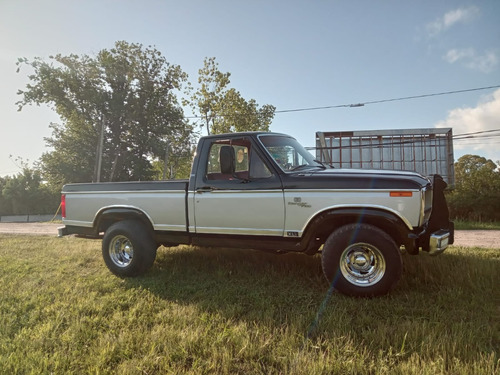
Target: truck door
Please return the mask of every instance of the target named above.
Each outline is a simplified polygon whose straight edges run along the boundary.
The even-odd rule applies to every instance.
[[[283,190],[280,179],[272,169],[267,166],[258,149],[254,147],[250,139],[238,139],[214,140],[206,144],[203,151],[205,157],[201,158],[196,179],[196,184],[193,197],[195,229],[196,233],[237,235],[277,236],[283,236],[285,219]]]

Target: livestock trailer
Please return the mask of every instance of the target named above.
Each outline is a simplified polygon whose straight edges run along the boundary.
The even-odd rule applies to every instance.
[[[426,129],[400,129],[388,130],[316,132],[316,156],[318,160],[330,164],[336,168],[386,169],[415,171],[425,176],[440,174],[449,185],[454,185],[454,163],[452,133],[452,128],[430,128]]]

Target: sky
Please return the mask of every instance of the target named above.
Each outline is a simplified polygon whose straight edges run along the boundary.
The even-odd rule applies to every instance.
[[[259,105],[272,104],[279,110],[335,106],[496,86],[500,86],[500,0],[461,1],[359,0],[290,0],[286,1],[268,0],[239,1],[229,0],[144,0],[140,1],[124,0],[0,0],[0,177],[21,172],[19,157],[32,164],[47,150],[44,139],[51,135],[50,122],[60,123],[58,116],[47,106],[27,106],[19,113],[15,104],[21,98],[16,92],[26,87],[30,70],[23,66],[17,74],[16,59],[39,57],[49,62],[49,55],[62,54],[94,55],[103,49],[109,49],[119,40],[156,47],[171,64],[180,65],[194,84],[205,57],[216,57],[221,71],[231,73],[231,84],[246,100],[255,99]],[[403,129],[451,127],[454,135],[474,133],[477,137],[454,142],[455,160],[465,154],[476,154],[496,161],[500,160],[500,132],[481,133],[500,129],[500,87],[481,90],[359,106],[295,112],[276,113],[270,130],[293,135],[305,146],[314,146],[316,131]]]

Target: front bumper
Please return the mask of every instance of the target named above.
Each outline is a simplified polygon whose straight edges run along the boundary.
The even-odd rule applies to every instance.
[[[446,227],[442,228],[436,228],[433,230],[426,230],[418,235],[413,234],[408,237],[413,238],[415,242],[410,242],[408,251],[410,254],[417,255],[420,249],[432,255],[438,255],[445,251],[448,246],[454,244],[454,223],[450,221]]]
[[[429,242],[429,255],[438,255],[445,251],[449,244],[452,237],[452,234],[450,230],[440,230],[435,232],[430,235]]]

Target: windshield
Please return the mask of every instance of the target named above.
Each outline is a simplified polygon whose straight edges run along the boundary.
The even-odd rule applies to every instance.
[[[261,135],[259,138],[266,149],[283,171],[287,172],[311,168],[326,168],[319,162],[315,161],[313,156],[301,145],[294,139],[290,137],[277,135]]]

